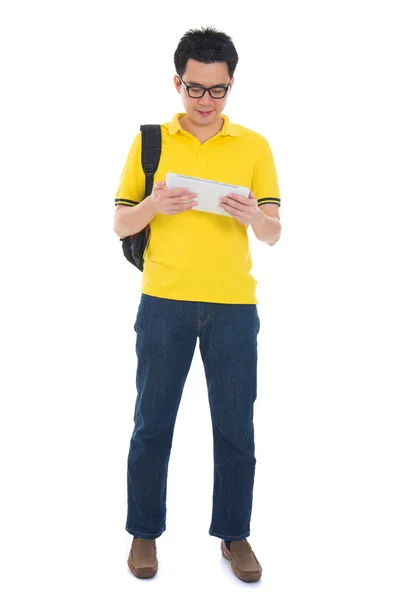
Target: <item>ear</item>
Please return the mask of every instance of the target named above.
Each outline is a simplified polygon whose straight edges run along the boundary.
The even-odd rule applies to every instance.
[[[180,89],[181,83],[179,79],[175,74],[174,76],[174,84],[177,91],[180,95]]]

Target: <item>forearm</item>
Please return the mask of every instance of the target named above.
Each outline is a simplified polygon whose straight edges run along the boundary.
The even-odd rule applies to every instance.
[[[145,228],[155,216],[157,212],[149,196],[137,205],[132,207],[128,206],[121,206],[121,208],[115,211],[114,218],[114,230],[121,240],[126,237],[137,233]]]
[[[271,217],[266,215],[260,208],[256,219],[251,225],[256,236],[259,240],[266,243],[271,246],[277,243],[280,237],[281,233],[281,226],[280,219],[276,217]]]

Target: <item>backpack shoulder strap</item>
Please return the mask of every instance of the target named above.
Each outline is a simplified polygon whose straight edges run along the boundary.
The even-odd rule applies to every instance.
[[[142,152],[141,156],[142,162],[142,167],[146,178],[145,197],[150,196],[153,188],[154,175],[158,168],[161,152],[161,125],[147,124],[139,126],[142,133]]]

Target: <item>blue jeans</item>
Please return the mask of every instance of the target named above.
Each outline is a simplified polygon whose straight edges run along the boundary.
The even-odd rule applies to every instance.
[[[209,534],[222,539],[240,540],[249,537],[256,460],[254,450],[253,404],[257,395],[257,339],[260,323],[256,304],[229,304],[174,300],[151,296],[142,293],[134,329],[136,333],[137,372],[136,377],[137,395],[134,413],[134,428],[130,443],[127,478],[128,504],[126,530],[133,535],[149,539],[158,538],[166,530],[166,494],[168,466],[176,418],[184,386],[191,364],[198,338],[206,377],[213,435],[214,467],[213,506]]]

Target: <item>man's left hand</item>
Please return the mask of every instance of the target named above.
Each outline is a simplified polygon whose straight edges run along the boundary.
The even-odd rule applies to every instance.
[[[231,194],[228,196],[221,196],[220,206],[239,222],[245,225],[250,225],[256,222],[262,212],[257,203],[256,197],[251,190],[248,198],[238,194]]]

